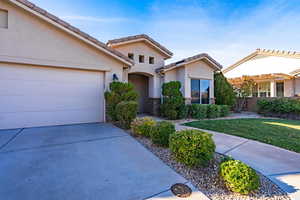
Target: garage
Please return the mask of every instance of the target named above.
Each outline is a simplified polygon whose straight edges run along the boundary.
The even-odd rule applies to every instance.
[[[29,127],[70,124],[83,123],[100,122],[104,121],[104,73],[99,71],[93,71],[66,69],[47,67],[42,67],[26,65],[10,64],[0,63],[0,129],[9,129]]]

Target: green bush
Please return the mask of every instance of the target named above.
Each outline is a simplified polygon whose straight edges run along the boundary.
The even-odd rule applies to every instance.
[[[184,105],[184,99],[180,90],[181,86],[181,83],[178,81],[170,81],[172,82],[164,83],[162,87],[163,103],[161,106],[161,113],[163,117],[167,117],[169,119],[178,119],[183,116],[183,112],[179,110],[182,109]],[[181,114],[179,113],[182,112]]]
[[[170,149],[176,160],[190,167],[201,165],[207,165],[208,161],[212,159],[215,151],[215,144],[212,138],[211,134],[197,130],[181,130],[183,131],[178,131],[171,135],[169,141],[169,145]]]
[[[192,104],[190,105],[189,106],[189,116],[194,119],[203,119],[207,118],[207,111],[208,105],[202,104]]]
[[[258,108],[258,112],[264,114],[272,113],[275,114],[300,114],[300,100],[295,99],[283,98],[277,98],[275,99],[262,99],[258,100],[257,104]]]
[[[214,89],[215,103],[218,105],[226,105],[230,106],[230,107],[234,105],[236,101],[236,95],[232,86],[227,80],[225,76],[220,72],[216,72],[214,75]]]
[[[131,122],[136,118],[138,107],[138,103],[135,101],[123,101],[118,104],[117,103],[116,110],[117,120],[119,121],[121,126],[124,128],[129,129],[130,127]]]
[[[220,117],[221,109],[219,105],[211,104],[209,106],[208,104],[207,111],[207,117],[210,118],[215,118]]]
[[[154,129],[150,134],[151,139],[154,144],[160,145],[166,147],[170,146],[169,145],[169,136],[174,133],[175,133],[175,127],[173,123],[165,121],[159,121],[161,122],[157,122],[157,124]]]
[[[183,104],[183,105],[179,107],[178,114],[178,118],[180,119],[184,119],[188,118],[189,114],[189,107],[187,105]]]
[[[150,134],[153,130],[156,124],[156,121],[152,119],[154,118],[148,117],[144,117],[142,118],[138,118],[134,119],[132,123],[131,122],[131,127],[132,131],[135,135],[139,135],[147,137],[150,137]]]
[[[220,117],[225,117],[229,115],[230,111],[230,107],[227,105],[219,105],[220,109]]]
[[[105,94],[106,103],[107,107],[106,106],[107,113],[111,120],[113,121],[117,121],[117,115],[116,108],[119,103],[123,101],[137,101],[138,97],[138,93],[134,90],[134,88],[133,84],[129,83],[117,82],[111,82],[109,88],[110,86],[110,91],[106,91]]]
[[[221,162],[220,169],[220,175],[224,181],[228,189],[234,192],[240,193],[243,194],[248,194],[253,191],[259,188],[260,184],[259,179],[259,177],[254,170],[245,164],[240,161],[236,160],[230,160],[222,163]]]

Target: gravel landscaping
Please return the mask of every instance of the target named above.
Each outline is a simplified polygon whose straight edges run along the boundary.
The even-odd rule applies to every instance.
[[[213,160],[212,160],[207,167],[203,167],[195,168],[191,169],[177,162],[173,159],[169,149],[160,147],[153,145],[150,139],[143,137],[134,137],[134,138],[163,161],[165,163],[192,183],[196,187],[211,199],[214,200],[290,200],[286,193],[280,189],[277,185],[273,184],[269,179],[258,173],[260,177],[261,186],[258,191],[249,195],[242,195],[231,192],[227,190],[223,183],[220,179],[218,175],[218,166],[224,156],[216,153]]]

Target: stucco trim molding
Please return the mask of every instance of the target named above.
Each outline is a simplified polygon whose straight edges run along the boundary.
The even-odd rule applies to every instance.
[[[108,47],[103,43],[102,43],[96,39],[74,27],[68,23],[49,13],[43,9],[26,0],[8,0],[8,1],[21,8],[48,22],[49,23],[62,30],[91,45],[105,53],[120,61],[129,66],[131,66],[134,64],[130,59],[118,52]]]
[[[74,63],[60,61],[50,60],[37,59],[20,57],[14,57],[10,56],[0,55],[0,63],[12,63],[28,65],[42,66],[59,68],[74,69],[84,70],[95,71],[111,71],[111,68],[103,66],[91,65],[92,64]]]

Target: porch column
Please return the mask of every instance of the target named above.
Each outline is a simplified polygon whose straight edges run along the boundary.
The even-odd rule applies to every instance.
[[[276,83],[273,79],[270,83],[270,97],[276,97]]]

